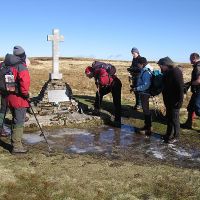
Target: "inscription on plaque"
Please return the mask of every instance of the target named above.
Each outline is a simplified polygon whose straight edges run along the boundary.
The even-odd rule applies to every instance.
[[[61,102],[70,101],[70,100],[66,93],[66,90],[49,90],[48,93],[48,98],[49,102],[53,102],[57,103]]]

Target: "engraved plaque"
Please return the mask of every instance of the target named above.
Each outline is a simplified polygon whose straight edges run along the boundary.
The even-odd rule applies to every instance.
[[[49,90],[48,92],[48,96],[49,102],[53,102],[57,103],[59,102],[70,101],[70,100],[66,93],[66,90]]]

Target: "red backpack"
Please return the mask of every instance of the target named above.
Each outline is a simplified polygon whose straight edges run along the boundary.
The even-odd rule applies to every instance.
[[[98,68],[100,69],[96,69],[94,72],[94,74],[95,80],[97,85],[103,86],[107,86],[111,85],[112,81],[113,83],[113,79],[114,77],[109,75],[107,71],[105,70],[107,69],[102,68]]]
[[[111,76],[112,76],[116,73],[116,69],[115,66],[111,65],[112,64],[96,61],[95,60],[92,64],[92,68],[96,69],[94,70],[99,69],[105,69],[107,73]]]

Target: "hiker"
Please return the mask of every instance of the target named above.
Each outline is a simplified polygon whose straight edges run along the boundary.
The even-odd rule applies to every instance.
[[[131,67],[127,68],[127,70],[130,74],[131,76],[129,80],[131,79],[132,80],[132,84],[135,88],[137,86],[137,82],[139,77],[140,71],[141,70],[138,66],[138,59],[141,57],[138,49],[134,47],[131,50],[131,51],[133,58]],[[135,97],[135,106],[133,108],[134,110],[138,110],[141,109],[141,101],[139,93],[140,92],[134,91]]]
[[[187,107],[188,114],[187,119],[185,123],[181,124],[181,128],[188,129],[192,129],[192,124],[195,118],[195,113],[200,116],[200,58],[199,54],[195,53],[192,53],[190,56],[190,61],[193,66],[193,69],[191,75],[191,79],[190,83],[192,95],[190,99],[189,103]],[[190,87],[186,88],[189,89],[189,88]]]
[[[121,127],[121,90],[122,84],[120,80],[118,79],[116,75],[110,75],[106,69],[105,68],[106,64],[105,63],[100,65],[104,67],[99,67],[95,65],[95,61],[92,66],[93,67],[89,66],[85,69],[85,73],[88,78],[93,78],[94,76],[96,86],[97,88],[96,96],[94,106],[94,113],[98,115],[99,114],[99,110],[102,102],[103,96],[111,92],[112,93],[113,101],[115,109],[115,118],[112,126]]]
[[[24,52],[24,49],[20,46],[14,46],[13,49],[13,55],[17,56],[21,61],[22,63],[26,65],[27,69],[29,67],[31,63],[30,62],[30,61]],[[26,117],[25,116],[25,121],[26,123],[29,119],[28,115],[32,112],[31,111],[30,108],[27,108]]]
[[[138,66],[141,70],[140,75],[139,75],[136,87],[132,86],[132,90],[139,93],[141,100],[142,107],[145,119],[144,123],[144,127],[139,130],[140,132],[144,132],[147,137],[149,137],[151,134],[152,121],[151,114],[149,107],[149,101],[150,95],[148,90],[151,84],[151,78],[152,76],[151,71],[153,70],[151,66],[148,63],[146,58],[145,57],[142,57],[138,58]]]
[[[164,57],[159,60],[157,64],[159,65],[163,74],[163,90],[162,92],[164,104],[166,108],[166,112],[167,126],[166,134],[162,137],[164,143],[173,143],[178,142],[180,129],[180,122],[179,117],[180,109],[182,105],[183,101],[183,84],[184,86],[183,80],[183,76],[182,72],[180,68],[174,66],[174,62],[168,57]]]
[[[3,89],[1,89],[5,86],[0,86],[0,96],[1,100],[0,115],[0,137],[6,137],[10,134],[5,131],[3,126],[5,117],[7,110],[7,106],[6,97],[8,94],[8,92]],[[19,59],[20,60],[19,62],[26,64],[26,66],[30,65],[30,60],[27,58],[26,57],[25,53],[22,52],[24,52],[23,48],[19,46],[15,46],[13,49],[13,54],[15,55],[15,52],[17,55],[15,56],[19,56],[18,60]],[[2,70],[5,66],[5,62],[1,62],[3,63],[0,63],[0,70]],[[5,83],[4,82],[3,80],[1,82],[0,80],[0,85]],[[5,77],[3,74],[4,77],[0,77],[2,78],[0,79],[5,79]],[[26,121],[28,121],[28,117],[26,117]],[[19,54],[20,53],[22,54]]]
[[[14,80],[16,85],[16,89],[15,92],[9,93],[10,94],[6,97],[8,105],[8,106],[11,111],[13,119],[12,120],[12,134],[11,141],[13,148],[12,153],[26,153],[27,151],[23,146],[22,144],[23,128],[25,120],[26,112],[27,108],[29,107],[29,103],[28,101],[29,97],[30,77],[28,70],[25,63],[23,61],[26,56],[25,52],[22,47],[17,46],[17,48],[14,48],[14,54],[16,55],[8,54],[7,54],[5,58],[5,62],[6,66],[10,66],[11,71],[14,76]]]

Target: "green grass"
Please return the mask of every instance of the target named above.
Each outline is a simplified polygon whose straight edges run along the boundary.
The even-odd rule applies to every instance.
[[[70,199],[87,200],[118,199],[178,199],[198,199],[200,196],[200,173],[198,170],[180,169],[163,165],[145,165],[141,166],[125,161],[109,160],[102,158],[95,158],[91,156],[80,156],[58,155],[50,157],[40,154],[30,153],[23,157],[16,157],[7,155],[1,153],[0,176],[1,176],[0,199],[9,200],[34,200],[38,199],[45,200],[50,199],[57,200]],[[7,177],[4,181],[1,177]]]

